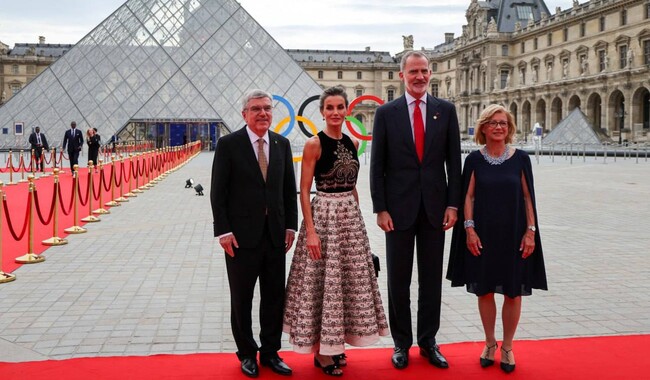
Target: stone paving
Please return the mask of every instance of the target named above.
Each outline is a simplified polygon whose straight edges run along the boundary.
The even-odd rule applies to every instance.
[[[236,350],[229,326],[229,295],[223,252],[213,236],[209,193],[210,171],[213,155],[205,151],[151,189],[101,217],[102,222],[87,225],[88,233],[68,237],[69,245],[47,249],[44,263],[24,266],[15,271],[17,281],[0,285],[0,361],[14,362],[96,356],[146,355],[163,353],[232,352]],[[541,232],[550,291],[534,291],[533,296],[525,298],[517,339],[537,339],[650,333],[650,296],[645,283],[650,276],[650,162],[646,159],[579,158],[556,157],[533,160]],[[451,288],[446,280],[443,285],[442,323],[437,339],[440,344],[484,339],[474,297],[462,288]],[[374,222],[368,186],[368,157],[363,155],[358,187],[365,220],[372,247],[384,263],[384,235]],[[193,189],[183,188],[187,177],[203,185],[206,196],[197,196]],[[387,302],[385,272],[380,272],[379,281],[383,299]],[[414,275],[411,300],[415,310],[417,276]],[[375,347],[392,347],[392,339],[383,338]],[[290,349],[285,335],[282,349]]]

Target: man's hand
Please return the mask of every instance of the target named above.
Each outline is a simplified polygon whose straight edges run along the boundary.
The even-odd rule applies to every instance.
[[[287,253],[290,249],[292,246],[295,239],[295,232],[292,230],[286,230],[285,235],[285,253]]]
[[[457,218],[457,210],[453,208],[448,207],[445,211],[443,222],[443,228],[445,231],[450,229],[451,228],[456,224]]]
[[[222,247],[227,254],[231,257],[235,256],[234,252],[234,248],[239,248],[237,241],[234,235],[230,234],[231,235],[224,236],[219,239],[219,242]]]
[[[382,211],[378,213],[377,214],[377,225],[385,232],[389,232],[394,230],[393,222],[391,217],[390,214],[386,211]]]

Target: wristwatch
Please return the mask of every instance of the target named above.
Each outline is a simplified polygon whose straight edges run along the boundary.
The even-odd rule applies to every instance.
[[[535,225],[531,225],[527,227],[527,229],[532,231],[535,232],[536,232],[536,228]]]

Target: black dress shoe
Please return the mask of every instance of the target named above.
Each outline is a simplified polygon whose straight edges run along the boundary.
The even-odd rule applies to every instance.
[[[241,360],[241,371],[247,376],[253,378],[255,378],[259,376],[259,370],[257,362],[255,358],[245,358]]]
[[[439,368],[448,368],[449,366],[447,361],[445,357],[441,353],[438,345],[434,345],[429,347],[420,347],[420,354],[428,359],[431,364]]]
[[[292,374],[292,369],[287,365],[283,361],[280,357],[276,356],[275,357],[260,359],[262,366],[271,367],[272,371],[280,375],[288,376]]]
[[[408,356],[409,349],[405,348],[395,347],[394,352],[391,359],[393,366],[397,369],[403,369],[407,367],[409,359]]]

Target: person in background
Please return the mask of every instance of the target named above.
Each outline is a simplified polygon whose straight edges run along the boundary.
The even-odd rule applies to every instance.
[[[325,90],[320,97],[320,111],[326,123],[325,129],[306,142],[303,153],[300,187],[300,202],[304,219],[300,231],[291,266],[286,292],[284,332],[289,334],[296,353],[314,353],[314,365],[328,375],[340,377],[343,373],[341,367],[346,366],[345,343],[355,346],[366,346],[376,343],[380,336],[388,336],[388,326],[381,300],[365,225],[358,205],[359,201],[356,186],[359,164],[357,153],[359,143],[341,132],[347,113],[348,102],[347,95],[342,87],[332,87]],[[317,194],[310,203],[310,190],[315,179]]]
[[[40,132],[40,126],[35,126],[34,131],[30,135],[28,140],[34,153],[34,164],[40,167],[41,172],[44,172],[44,163],[43,150],[49,151],[49,146],[45,135]]]
[[[532,288],[548,290],[538,222],[531,162],[527,153],[510,146],[516,127],[513,115],[500,105],[489,105],[481,114],[477,123],[475,138],[478,144],[484,144],[483,148],[467,155],[463,170],[463,194],[464,204],[460,212],[460,217],[454,229],[447,275],[453,286],[467,286],[467,291],[478,296],[478,307],[485,334],[485,346],[479,360],[481,367],[493,366],[498,345],[495,335],[497,309],[494,294],[498,293],[504,296],[502,311],[503,333],[500,366],[504,372],[509,373],[515,370],[515,358],[513,352],[513,341],[521,313],[522,296],[532,295]]]
[[[74,165],[78,165],[78,160],[79,154],[82,149],[84,141],[82,132],[76,128],[76,121],[71,121],[71,128],[67,130],[64,135],[63,144],[62,148],[65,150],[67,146],[67,149],[71,171],[74,176]]]
[[[375,114],[370,170],[370,187],[374,211],[377,215],[377,225],[385,232],[388,284],[390,328],[395,347],[391,360],[396,369],[407,368],[409,350],[413,342],[411,315],[410,288],[413,268],[414,246],[417,246],[418,290],[417,315],[417,343],[423,356],[434,366],[447,369],[448,363],[437,345],[436,338],[440,323],[442,272],[445,231],[454,226],[461,201],[461,161],[460,138],[457,115],[454,104],[427,94],[431,72],[427,56],[418,51],[409,51],[402,56],[399,76],[407,89],[404,95],[379,107]]]
[[[259,350],[261,363],[281,375],[291,375],[292,371],[277,354],[281,346],[283,309],[285,296],[285,281],[286,253],[292,246],[297,226],[297,214],[296,188],[290,140],[269,130],[272,123],[272,96],[263,90],[254,90],[244,95],[242,115],[246,123],[244,128],[222,137],[217,142],[212,169],[211,192],[210,196],[214,220],[214,235],[224,250],[231,298],[231,325],[242,372],[249,377],[256,377],[260,374],[256,356]],[[253,337],[251,311],[255,286],[259,277],[260,284],[260,347]]]
[[[92,164],[96,166],[98,163],[98,157],[100,145],[100,137],[96,133],[95,128],[89,128],[86,133],[86,142],[88,146],[88,166],[92,160]]]

